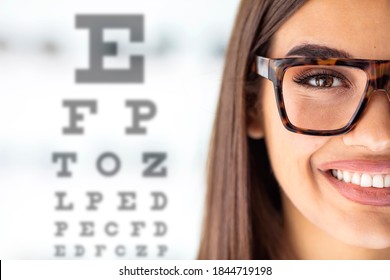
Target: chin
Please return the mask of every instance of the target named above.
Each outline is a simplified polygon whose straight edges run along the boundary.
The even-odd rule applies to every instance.
[[[379,250],[386,249],[390,249],[390,228],[386,227],[387,229],[383,228],[380,230],[375,230],[367,231],[367,228],[370,228],[370,226],[366,226],[364,230],[355,231],[351,232],[351,230],[346,230],[349,232],[345,232],[337,231],[341,234],[333,237],[346,244],[350,246],[365,249]]]

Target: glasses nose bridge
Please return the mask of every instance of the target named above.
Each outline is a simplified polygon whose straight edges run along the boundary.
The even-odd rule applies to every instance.
[[[387,95],[390,101],[389,93],[390,91],[390,62],[388,61],[376,61],[370,68],[369,78],[372,89],[372,91],[383,91],[388,94]]]
[[[369,88],[367,93],[369,98],[375,93],[381,93],[386,94],[387,98],[390,104],[390,61],[382,61],[378,60],[380,61],[376,61],[370,65],[369,70],[370,68],[369,75]]]

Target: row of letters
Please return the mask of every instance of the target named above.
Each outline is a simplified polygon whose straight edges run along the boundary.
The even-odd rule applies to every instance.
[[[142,172],[142,177],[167,177],[167,167],[165,166],[165,162],[167,158],[167,153],[163,152],[143,152],[142,155],[142,162],[145,166]],[[97,157],[95,165],[97,170],[100,175],[107,177],[111,177],[117,175],[121,169],[122,163],[120,157],[116,154],[112,152],[103,152]],[[78,156],[76,152],[52,152],[52,162],[59,165],[60,168],[57,172],[57,177],[64,178],[68,178],[74,176],[70,168],[71,164],[75,164],[78,160]],[[109,168],[106,166],[109,165]]]
[[[86,245],[79,245],[69,246],[62,244],[54,245],[54,257],[59,258],[72,258],[93,257],[98,258],[103,257],[107,254],[113,254],[117,257],[122,258],[134,258],[157,257],[161,258],[165,256],[168,250],[168,246],[164,244],[154,246],[141,244],[136,245],[131,248],[124,245],[118,245],[111,248],[106,245],[102,244],[95,245],[90,247],[86,247]]]
[[[151,224],[148,224],[144,221],[130,221],[127,227],[131,227],[127,235],[133,237],[139,237],[145,235],[145,230],[152,226],[153,232],[151,232],[154,237],[162,237],[166,235],[168,230],[168,227],[166,223],[162,221],[155,221]],[[79,224],[80,231],[79,234],[80,237],[94,237],[96,234],[96,226],[95,222],[91,221],[80,221]],[[100,229],[106,236],[113,237],[117,236],[120,232],[120,227],[117,222],[113,221],[107,221]],[[55,237],[61,237],[68,236],[68,231],[70,227],[68,222],[64,221],[55,221]]]

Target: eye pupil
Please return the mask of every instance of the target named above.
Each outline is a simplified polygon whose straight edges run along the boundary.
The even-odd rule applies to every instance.
[[[321,87],[331,87],[333,84],[333,77],[332,77],[328,75],[324,75],[320,76],[317,76],[315,80],[316,86]]]

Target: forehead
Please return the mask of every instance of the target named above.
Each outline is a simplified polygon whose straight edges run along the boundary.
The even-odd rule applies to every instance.
[[[308,0],[305,4],[288,19],[279,29],[274,36],[268,56],[273,57],[283,57],[295,46],[300,45],[304,43],[324,45],[346,51],[356,58],[377,59],[390,59],[390,0],[319,0]]]

